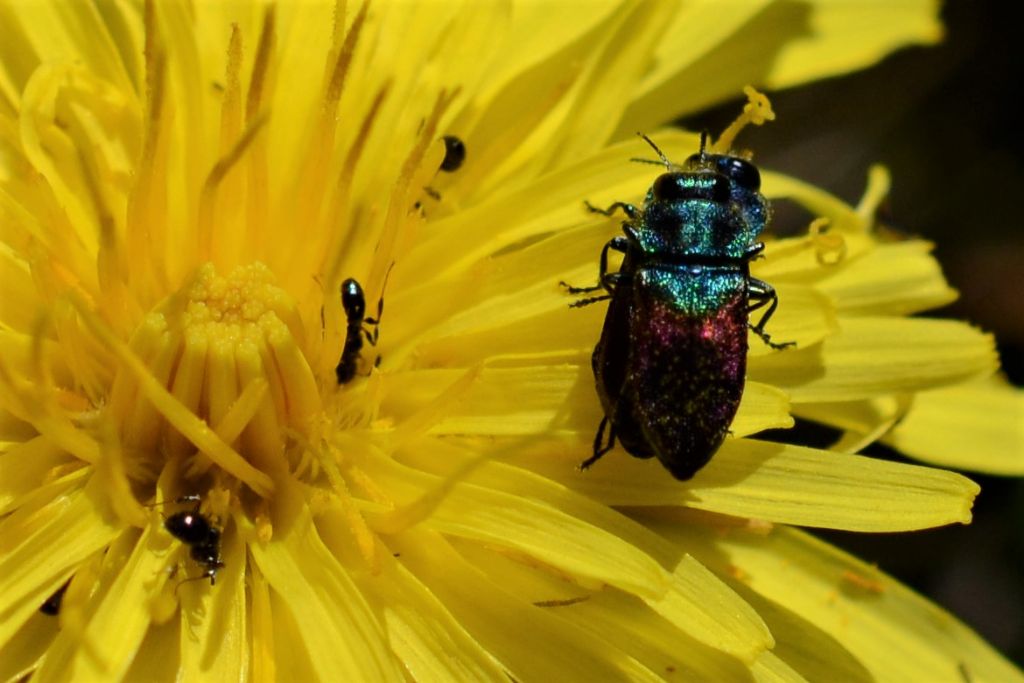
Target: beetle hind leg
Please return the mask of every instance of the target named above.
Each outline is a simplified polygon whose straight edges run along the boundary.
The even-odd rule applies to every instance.
[[[614,425],[609,426],[609,420],[606,415],[600,422],[593,444],[593,455],[580,464],[578,469],[582,471],[586,470],[595,463],[608,452],[614,448],[616,437]],[[604,434],[607,427],[608,429],[608,439],[605,444]]]

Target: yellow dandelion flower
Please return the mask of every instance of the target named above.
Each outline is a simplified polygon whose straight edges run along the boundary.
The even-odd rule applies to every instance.
[[[961,323],[905,317],[953,296],[922,241],[881,242],[873,215],[886,181],[876,172],[863,205],[854,209],[809,185],[765,171],[764,193],[800,202],[821,218],[804,237],[771,241],[753,274],[776,285],[781,302],[770,331],[798,347],[780,352],[752,343],[745,391],[729,437],[711,463],[687,484],[617,450],[581,473],[601,412],[588,359],[601,326],[602,306],[571,310],[558,280],[591,282],[597,253],[618,227],[583,210],[582,202],[638,201],[656,173],[627,159],[648,154],[633,132],[644,128],[672,158],[697,151],[698,135],[654,128],[680,114],[736,94],[747,81],[780,87],[864,66],[902,44],[935,42],[941,34],[931,2],[853,8],[837,3],[543,3],[0,3],[0,283],[0,680],[172,680],[804,680],[1021,680],[1021,674],[967,628],[880,573],[786,525],[894,532],[969,520],[976,486],[960,474],[852,455],[882,436],[915,456],[927,457],[943,407],[970,391],[984,407],[995,362],[989,337]],[[748,438],[765,429],[790,426],[794,415],[837,426],[845,437],[831,452]],[[959,415],[955,427],[998,444],[1005,426]],[[985,468],[1019,472],[1019,464],[991,456]],[[959,465],[953,448],[941,444],[935,459]]]

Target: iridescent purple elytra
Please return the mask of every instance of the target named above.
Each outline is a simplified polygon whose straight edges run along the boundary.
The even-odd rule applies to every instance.
[[[592,357],[596,386],[605,414],[595,436],[592,456],[580,465],[584,470],[613,448],[617,439],[633,457],[657,457],[676,479],[687,480],[708,463],[723,442],[741,400],[745,382],[748,327],[776,350],[792,344],[774,344],[763,330],[778,304],[773,287],[750,276],[748,263],[765,248],[757,239],[770,218],[768,202],[760,193],[760,173],[752,163],[736,156],[706,153],[705,144],[681,166],[673,165],[646,136],[642,136],[655,150],[668,171],[656,178],[641,209],[618,201],[603,211],[587,204],[589,210],[609,216],[618,208],[626,214],[622,235],[611,239],[601,251],[599,285],[581,288],[566,286],[571,294],[606,290],[606,294],[579,300],[570,306],[577,307],[610,299],[602,333]],[[625,254],[618,272],[608,272],[608,251]],[[757,324],[750,325],[749,313],[767,306]]]

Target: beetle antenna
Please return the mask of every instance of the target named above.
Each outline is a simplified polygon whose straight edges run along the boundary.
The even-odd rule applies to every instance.
[[[642,163],[656,165],[663,165],[663,162],[659,160],[655,160],[642,158],[638,158],[634,157],[629,159],[630,162]]]
[[[707,142],[709,135],[707,130],[702,130],[700,137],[700,147],[699,152],[701,164],[702,163],[706,162],[706,157],[707,155],[706,150],[707,146]]]
[[[671,172],[673,168],[673,165],[658,147],[647,135],[640,132],[636,134],[649,144],[656,153],[667,170]]]

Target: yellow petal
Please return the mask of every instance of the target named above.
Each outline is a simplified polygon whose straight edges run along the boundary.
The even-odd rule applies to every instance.
[[[624,672],[641,673],[638,664],[615,646],[605,646],[589,632],[568,623],[551,610],[536,607],[516,591],[517,586],[506,586],[494,581],[461,556],[439,535],[417,529],[392,537],[393,548],[401,554],[402,561],[448,608],[465,627],[505,668],[515,680],[615,680],[625,678]],[[522,628],[510,628],[510,625],[529,625]]]
[[[1024,476],[1024,391],[1010,385],[1001,377],[992,377],[981,381],[961,384],[916,394],[909,412],[884,439],[886,443],[911,456],[936,465],[1006,476]]]
[[[70,491],[66,482],[59,481],[37,489],[34,497],[22,499],[21,507],[5,517],[0,527],[0,535],[5,540],[0,555],[0,642],[7,642],[72,571],[90,555],[109,544],[122,529],[104,515],[101,488],[95,480],[81,488],[77,487]],[[52,552],[59,546],[61,553]]]
[[[683,483],[670,478],[656,461],[635,459],[616,449],[584,473],[575,472],[572,456],[554,457],[548,452],[517,456],[516,462],[611,506],[679,505],[740,517],[818,527],[864,531],[897,531],[932,527],[955,522],[969,523],[971,503],[979,491],[977,485],[956,473],[795,446],[743,439],[727,440],[714,459],[689,482]]]
[[[49,649],[58,632],[58,623],[52,618],[37,611],[17,632],[14,636],[0,647],[0,678],[6,681],[24,680],[37,668],[41,660]]]
[[[189,681],[200,680],[195,677],[196,672],[192,670],[186,672],[181,669],[181,660],[177,655],[180,651],[179,641],[187,637],[188,629],[182,630],[177,621],[172,620],[161,624],[151,624],[123,680],[146,680],[150,681],[173,680]],[[195,641],[191,646],[195,648]]]
[[[127,671],[151,624],[150,588],[154,576],[159,576],[165,567],[166,556],[153,552],[151,544],[155,535],[154,527],[148,527],[140,536],[133,532],[124,534],[108,550],[99,591],[85,607],[86,630],[80,634],[74,629],[64,629],[54,643],[37,675],[39,680],[58,680],[72,677],[95,680],[123,677]]]
[[[71,462],[66,451],[61,450],[43,436],[22,441],[10,447],[0,455],[0,514],[4,514],[18,508],[23,498],[39,488],[41,484],[48,483],[49,476],[61,465]]]
[[[878,245],[860,258],[848,259],[820,282],[821,291],[833,297],[841,314],[887,315],[907,315],[947,304],[955,299],[957,293],[945,282],[938,264],[930,254],[932,244],[919,240]]]
[[[396,562],[388,562],[388,569],[373,581],[371,588],[376,588],[379,604],[385,605],[384,618],[390,638],[390,643],[411,675],[417,680],[439,680],[507,681],[505,674],[489,654],[473,639],[435,596],[407,570]]]
[[[997,364],[992,338],[963,323],[944,320],[865,317],[839,319],[840,332],[816,346],[786,350],[768,355],[750,358],[749,374],[752,379],[777,386],[788,392],[793,403],[855,400],[888,393],[918,390],[959,381],[992,372]]]
[[[765,327],[765,331],[770,334],[773,342],[794,342],[797,348],[805,348],[813,345],[836,333],[839,329],[832,301],[813,288],[796,285],[780,284],[776,289],[779,299],[779,306]],[[748,343],[750,357],[770,355],[778,352],[765,344],[756,334],[750,333]],[[750,324],[756,324],[762,314],[759,310],[750,315]]]
[[[935,0],[914,0],[880,4],[840,3],[818,0],[805,7],[789,9],[792,14],[805,15],[798,20],[804,25],[799,39],[788,41],[773,63],[764,85],[770,88],[782,88],[826,76],[836,75],[871,65],[893,50],[908,44],[934,44],[941,39],[944,31],[938,17],[939,5]]]
[[[324,680],[357,680],[367,677],[376,680],[390,680],[400,676],[392,653],[386,647],[383,632],[375,615],[343,566],[317,536],[308,511],[300,501],[292,501],[292,519],[286,531],[278,533],[271,542],[249,544],[249,551],[268,583],[294,617],[299,639],[316,655],[311,659],[316,672]],[[289,491],[280,495],[292,497],[298,495]]]
[[[467,477],[480,486],[458,485],[423,526],[527,555],[583,581],[605,583],[642,597],[653,609],[698,641],[750,661],[771,643],[770,635],[757,615],[718,580],[697,563],[662,543],[625,517],[549,481],[525,471],[498,463],[483,463]],[[410,459],[425,467],[437,466],[439,453],[413,447]],[[488,506],[471,503],[463,488],[488,501]],[[616,556],[615,564],[608,566],[597,558]],[[454,452],[445,462],[459,461]],[[512,497],[510,493],[518,491],[523,497]],[[670,576],[662,567],[672,570]]]
[[[863,665],[846,649],[840,641],[800,615],[750,589],[743,581],[744,576],[741,569],[732,565],[725,566],[721,563],[716,563],[715,570],[720,572],[724,571],[727,583],[750,603],[766,621],[776,640],[776,646],[758,660],[763,659],[765,655],[774,656],[789,670],[809,681],[824,680],[839,680],[860,683],[870,683],[870,675]],[[710,543],[699,543],[701,554],[707,553]],[[768,661],[769,676],[780,663]]]
[[[799,683],[807,680],[782,659],[771,652],[766,652],[755,662],[751,669],[755,680],[759,683]]]
[[[230,534],[223,545],[222,552],[225,567],[217,573],[216,588],[208,590],[206,582],[193,582],[177,590],[182,602],[180,618],[180,672],[185,678],[195,680],[244,680],[248,675],[250,658],[249,643],[242,635],[248,631],[248,607],[245,588],[246,553],[244,545],[238,534]],[[206,617],[197,620],[196,613]]]
[[[589,591],[543,569],[474,544],[463,542],[453,544],[460,553],[499,586],[515,586],[522,599],[602,639],[607,647],[620,649],[650,671],[678,672],[700,680],[731,680],[744,675],[743,667],[738,660],[707,644],[695,641],[689,633],[702,631],[704,626],[689,620],[693,616],[706,625],[708,615],[717,618],[711,629],[722,635],[722,642],[739,647],[736,653],[750,663],[772,645],[771,637],[756,616],[754,622],[761,628],[751,632],[746,616],[752,613],[748,606],[733,600],[721,604],[715,598],[713,587],[722,584],[716,579],[695,582],[711,589],[704,615],[688,615],[674,610],[667,599],[663,604],[646,606],[634,597],[609,587]],[[698,567],[702,574],[709,574],[694,558],[686,557],[680,564]],[[732,612],[739,604],[743,618],[736,619]],[[652,613],[651,608],[661,613],[662,619]],[[682,580],[685,572],[676,570]]]
[[[565,491],[560,492],[556,506],[537,499],[547,485],[542,478],[508,468],[508,478],[493,489],[464,483],[456,484],[429,518],[421,522],[424,527],[525,553],[574,576],[609,584],[640,595],[654,597],[665,594],[671,578],[662,566],[643,549],[644,541],[652,541],[641,528],[607,508]],[[363,468],[400,501],[437,486],[437,478],[383,459],[362,463]],[[375,514],[366,513],[372,528],[384,521]],[[615,564],[603,560],[608,557],[616,557]],[[526,495],[514,495],[518,488]]]
[[[672,36],[659,44],[654,68],[643,82],[619,129],[618,138],[735,96],[741,86],[752,83],[774,89],[795,85],[812,79],[836,75],[872,64],[893,50],[907,44],[936,42],[943,33],[937,17],[937,3],[931,0],[873,4],[818,1],[807,3],[728,3],[702,2],[687,4],[666,36]]]
[[[431,435],[515,435],[538,434],[588,435],[595,430],[602,416],[600,405],[594,389],[593,373],[588,360],[585,365],[571,364],[485,369],[455,397],[444,418],[430,428]],[[735,436],[743,436],[766,429],[792,426],[787,395],[775,387],[750,381],[746,386],[738,412],[730,429]],[[394,415],[406,414],[439,394],[439,387],[451,386],[463,375],[463,371],[438,369],[396,373],[386,381],[387,391],[382,402],[385,411]],[[516,396],[514,407],[509,408],[508,396]]]
[[[647,165],[629,163],[629,157],[648,157],[650,149],[641,140],[630,138],[570,165],[564,166],[531,180],[527,185],[493,193],[481,202],[432,223],[429,235],[425,235],[403,265],[407,271],[429,274],[435,277],[464,271],[471,266],[479,267],[480,259],[539,236],[555,235],[562,229],[586,223],[593,229],[603,229],[605,237],[595,236],[596,248],[590,250],[590,262],[594,264],[591,278],[596,277],[596,266],[601,244],[620,232],[619,220],[599,219],[583,207],[584,199],[599,204],[619,200],[640,200],[658,174],[657,170]],[[697,136],[674,131],[657,136],[659,145],[665,143],[669,153],[676,148],[688,153],[697,149]],[[453,294],[448,287],[440,301]],[[557,292],[557,282],[552,282],[550,292]],[[452,243],[460,245],[453,253]],[[528,272],[537,274],[532,267]]]
[[[1022,674],[977,635],[940,608],[923,599],[882,572],[798,530],[778,527],[766,536],[740,532],[720,533],[705,525],[681,523],[675,520],[657,524],[658,531],[694,548],[694,552],[714,570],[738,575],[751,589],[814,624],[840,642],[867,668],[871,680],[897,682],[923,680],[963,680],[965,670],[971,681],[1024,681]]]
[[[733,655],[748,663],[775,643],[771,635],[758,614],[693,557],[685,555],[674,570],[672,589],[662,599],[646,601],[653,609],[696,640]]]
[[[856,453],[873,443],[890,430],[901,419],[910,399],[908,395],[885,396],[857,401],[813,403],[800,404],[793,410],[796,416],[814,421],[843,430],[842,436],[830,446],[830,450],[846,453]]]
[[[646,2],[632,6],[627,3],[622,4],[622,19],[602,32],[600,49],[591,50],[588,59],[587,71],[576,85],[578,93],[566,115],[566,120],[571,122],[549,147],[550,163],[557,165],[573,161],[602,147],[616,129],[617,121],[608,115],[607,99],[626,101],[635,90],[636,84],[650,64],[650,45],[655,42],[665,33],[666,27],[678,13],[678,7],[674,3]]]

